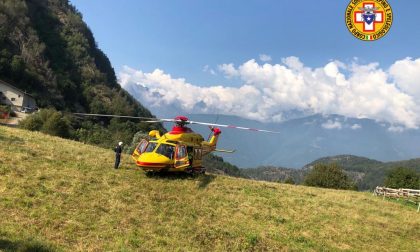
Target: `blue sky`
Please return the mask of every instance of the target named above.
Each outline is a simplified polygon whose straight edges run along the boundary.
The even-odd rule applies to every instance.
[[[218,64],[227,63],[239,64],[249,59],[258,58],[259,54],[271,55],[273,62],[278,62],[282,57],[297,56],[307,65],[314,67],[321,66],[333,58],[346,62],[355,57],[367,62],[378,62],[387,67],[396,60],[408,57],[419,57],[420,34],[418,12],[420,8],[420,0],[389,1],[393,9],[395,20],[390,32],[381,40],[371,43],[357,40],[348,32],[344,23],[344,11],[349,1],[344,0],[338,1],[324,0],[299,2],[288,0],[277,1],[257,0],[252,1],[224,0],[201,1],[183,0],[178,1],[98,0],[70,0],[76,6],[93,32],[100,48],[108,55],[117,73],[126,65],[148,71],[158,68],[162,69],[174,76],[186,78],[190,81],[202,85],[208,85],[225,80],[202,71],[205,65],[215,68]]]
[[[165,116],[169,110],[180,113],[210,113],[231,114],[262,121],[282,121],[284,113],[290,110],[308,111],[312,113],[339,114],[350,117],[369,118],[394,124],[393,129],[420,128],[420,20],[418,12],[420,4],[419,0],[389,1],[393,9],[393,24],[387,35],[378,41],[368,42],[358,40],[349,33],[344,22],[344,15],[348,0],[333,1],[329,0],[308,1],[274,0],[243,1],[235,0],[190,1],[88,0],[70,0],[83,15],[84,20],[92,30],[99,46],[109,57],[122,86],[157,115]],[[261,53],[272,59],[265,61],[260,58]]]

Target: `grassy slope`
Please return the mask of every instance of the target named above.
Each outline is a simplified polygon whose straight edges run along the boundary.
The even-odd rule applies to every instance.
[[[420,216],[413,207],[383,200],[366,193],[322,189],[239,179],[221,176],[207,175],[196,178],[177,176],[163,176],[148,177],[141,171],[137,170],[128,156],[124,156],[121,170],[113,170],[113,151],[36,133],[0,126],[0,250],[11,250],[26,248],[37,248],[41,250],[153,250],[245,250],[249,249],[266,250],[367,250],[414,251],[420,247]]]

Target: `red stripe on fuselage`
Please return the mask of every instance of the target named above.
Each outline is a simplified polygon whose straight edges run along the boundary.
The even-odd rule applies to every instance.
[[[144,162],[140,162],[138,161],[136,162],[138,166],[151,167],[164,167],[168,165],[169,164],[163,163],[156,163]]]

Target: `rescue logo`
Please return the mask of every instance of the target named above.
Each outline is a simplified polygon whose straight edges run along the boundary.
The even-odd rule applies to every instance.
[[[393,15],[391,7],[387,1],[388,0],[351,0],[347,7],[345,15],[345,19],[347,27],[351,34],[357,38],[361,40],[370,41],[377,40],[385,36],[390,29],[392,24],[393,19]]]

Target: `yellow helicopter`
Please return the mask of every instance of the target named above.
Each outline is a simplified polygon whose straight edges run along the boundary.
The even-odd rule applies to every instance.
[[[178,116],[173,119],[161,119],[140,117],[113,115],[95,114],[75,113],[76,115],[110,117],[138,119],[147,120],[141,122],[151,123],[170,122],[174,123],[173,129],[162,136],[158,130],[153,130],[148,133],[152,140],[142,139],[135,149],[131,156],[138,167],[147,172],[152,171],[156,172],[167,171],[172,172],[205,173],[205,169],[202,164],[202,157],[214,151],[231,153],[235,150],[225,150],[217,149],[216,146],[221,132],[220,127],[230,128],[273,133],[280,133],[275,131],[265,130],[229,125],[190,121],[186,116]],[[200,134],[193,132],[187,125],[189,124],[196,124],[209,126],[212,134],[207,142]]]

